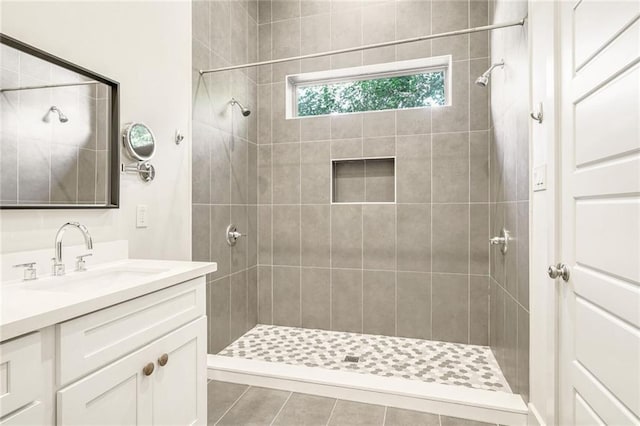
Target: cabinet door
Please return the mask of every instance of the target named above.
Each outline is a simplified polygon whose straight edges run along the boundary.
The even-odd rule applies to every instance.
[[[57,392],[57,425],[146,425],[152,423],[152,397],[153,375],[147,376],[143,373],[143,366],[153,361],[149,345],[125,357]]]
[[[206,362],[206,336],[207,324],[206,317],[203,317],[182,328],[155,343],[153,347],[157,369],[153,376],[153,425],[203,425],[207,424],[206,413],[206,383],[207,379]],[[166,363],[163,367],[160,358],[166,354]]]

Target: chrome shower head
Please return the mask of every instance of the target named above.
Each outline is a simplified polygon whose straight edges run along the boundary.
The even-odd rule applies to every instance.
[[[238,102],[235,98],[232,98],[230,102],[232,106],[233,105],[237,105],[240,109],[243,116],[246,117],[250,115],[251,113],[251,111]]]
[[[69,118],[56,106],[52,106],[49,111],[50,113],[53,112],[58,114],[59,121],[62,123],[65,123],[69,121]]]
[[[493,64],[491,67],[475,80],[475,84],[481,87],[486,87],[488,84],[490,79],[491,73],[495,67],[504,67],[504,62],[502,59],[501,62]]]
[[[486,87],[489,81],[489,77],[487,76],[482,75],[476,79],[475,84],[482,87]]]

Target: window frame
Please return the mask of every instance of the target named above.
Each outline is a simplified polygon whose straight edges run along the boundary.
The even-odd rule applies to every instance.
[[[451,106],[452,55],[447,55],[441,56],[354,67],[289,75],[285,76],[285,119],[300,119],[341,115],[356,114],[409,109],[442,107]],[[406,108],[394,108],[379,110],[372,110],[343,113],[337,113],[303,116],[298,116],[298,103],[297,96],[299,87],[315,86],[327,84],[405,76],[440,71],[444,71],[444,77],[445,105],[425,106]]]

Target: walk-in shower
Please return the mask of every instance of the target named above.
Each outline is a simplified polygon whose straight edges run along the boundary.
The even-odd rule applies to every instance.
[[[526,138],[527,100],[518,84],[527,81],[523,34],[525,4],[466,0],[425,6],[425,2],[356,2],[333,14],[334,1],[310,9],[303,3],[259,0],[260,23],[241,4],[231,12],[218,2],[208,2],[210,16],[231,16],[249,24],[248,35],[231,39],[231,49],[213,36],[212,26],[225,23],[201,20],[194,28],[197,49],[193,69],[199,71],[194,97],[193,257],[218,263],[218,271],[208,278],[209,368],[210,378],[371,401],[423,410],[461,410],[481,421],[483,413],[500,411],[505,415],[493,423],[510,424],[525,418],[528,389],[528,285],[526,269],[527,211],[526,174],[514,176],[526,161]],[[398,102],[383,102],[394,93],[407,94],[407,88],[372,86],[362,74],[364,67],[391,68],[390,76],[395,77],[400,66],[413,61],[415,70],[439,71],[448,78],[425,77],[421,91],[442,84],[445,101],[437,107],[397,108]],[[312,74],[317,82],[350,81],[357,88],[343,97],[333,96],[334,85],[320,84],[300,95],[290,83],[298,76]],[[355,112],[301,116],[287,114],[303,101],[319,112],[332,102],[352,102]],[[209,112],[227,109],[232,94],[253,110],[241,121]],[[478,87],[489,82],[491,71],[507,62],[515,77],[489,91]],[[504,227],[513,236],[507,252],[489,243]],[[226,241],[230,222],[245,236],[231,247]],[[478,26],[460,31],[451,14]],[[368,110],[366,102],[383,105]],[[233,98],[231,104],[249,112]],[[492,40],[515,40],[492,45]],[[404,84],[390,78],[388,84]]]

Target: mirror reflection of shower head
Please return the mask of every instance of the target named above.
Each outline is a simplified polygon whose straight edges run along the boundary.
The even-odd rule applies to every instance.
[[[246,117],[250,115],[251,113],[250,109],[249,109],[245,107],[241,104],[234,98],[232,98],[230,102],[232,106],[233,105],[237,105],[240,109],[243,116]]]
[[[56,105],[50,107],[49,113],[57,113],[58,115],[59,120],[61,123],[65,123],[69,121],[69,119]]]
[[[498,63],[494,63],[491,67],[475,80],[475,84],[481,87],[486,87],[488,84],[490,79],[491,73],[495,68],[500,67],[504,67],[504,60],[502,60]]]

